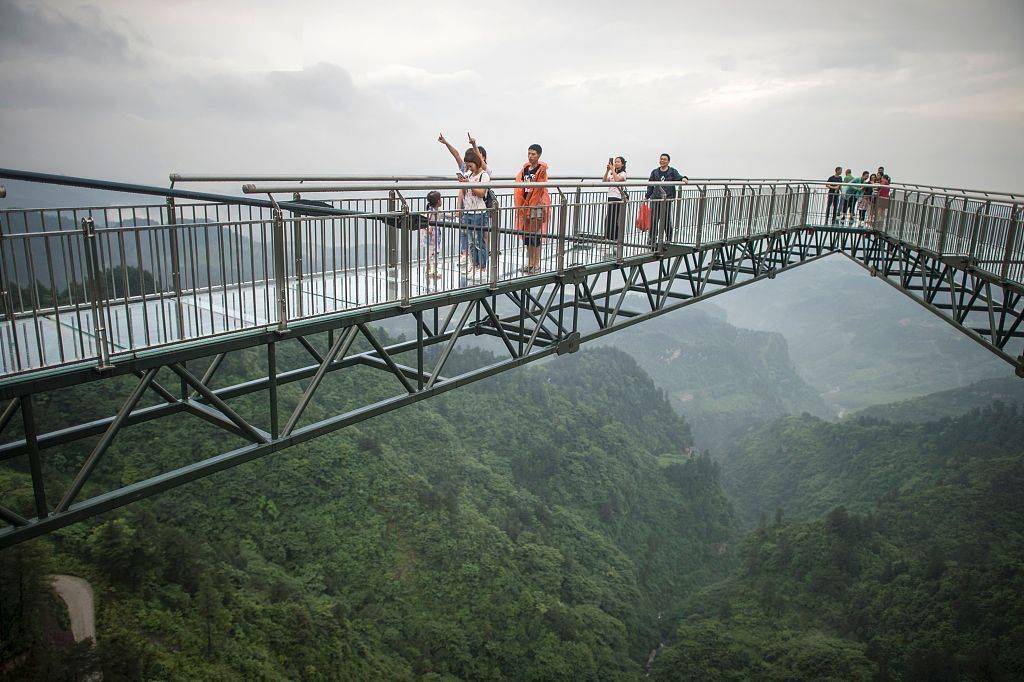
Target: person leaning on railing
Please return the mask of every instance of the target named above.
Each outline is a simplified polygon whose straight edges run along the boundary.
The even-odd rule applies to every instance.
[[[612,187],[608,188],[607,205],[608,203],[604,229],[604,238],[609,241],[618,243],[620,230],[621,214],[627,195],[625,189],[621,187]],[[605,182],[623,182],[627,181],[626,160],[621,156],[616,156],[607,164],[603,180]]]
[[[467,187],[459,192],[459,206],[461,214],[461,222],[465,225],[468,236],[469,260],[467,264],[467,275],[471,277],[482,277],[486,275],[488,252],[486,242],[488,219],[485,200],[487,188],[476,189]],[[459,174],[459,182],[476,184],[490,182],[490,177],[482,168],[482,160],[479,154],[468,149],[464,156],[466,171]]]
[[[521,271],[525,274],[535,274],[540,272],[540,256],[542,239],[547,230],[550,213],[550,196],[547,187],[535,188],[518,187],[514,190],[515,226],[521,233],[527,251],[528,263]],[[543,151],[539,144],[531,144],[528,149],[528,159],[516,176],[516,181],[523,183],[535,182],[543,183],[548,181],[548,165],[539,159]]]
[[[649,239],[652,246],[657,243],[663,230],[665,241],[671,241],[672,237],[671,212],[672,201],[676,196],[676,187],[672,185],[649,185],[645,196],[651,202],[651,228],[649,232]],[[659,165],[650,174],[649,181],[656,182],[678,182],[683,180],[683,176],[673,167],[669,165],[671,158],[668,153],[662,153],[659,158]]]

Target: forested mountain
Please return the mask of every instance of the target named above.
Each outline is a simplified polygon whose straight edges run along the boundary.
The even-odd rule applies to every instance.
[[[1019,437],[1024,412],[1001,407],[932,425],[951,447],[887,451],[890,456],[911,456],[913,470],[894,462],[884,477],[873,472],[887,469],[879,457],[843,458],[830,470],[838,477],[837,486],[866,511],[859,515],[839,506],[813,521],[787,522],[781,513],[752,532],[740,547],[741,565],[732,577],[695,595],[678,615],[676,631],[655,662],[655,679],[769,680],[1009,680],[1024,677],[1024,503],[1019,491],[1024,483],[1024,441]],[[813,514],[828,495],[809,496],[795,489],[790,506],[802,516]],[[878,505],[869,505],[870,491],[861,481],[877,481]],[[862,441],[860,455],[868,455],[883,446]],[[907,442],[923,434],[904,426],[903,439]],[[855,439],[864,435],[864,424],[846,433]],[[824,479],[811,477],[822,488],[830,487]],[[771,469],[786,469],[791,460]]]
[[[672,403],[692,427],[697,445],[717,453],[733,443],[750,429],[784,415],[807,413],[825,417],[833,414],[817,392],[803,381],[794,369],[785,338],[779,334],[737,328],[725,321],[723,311],[709,303],[671,313],[605,337],[602,341],[630,353],[668,395]]]
[[[839,410],[845,413],[873,405],[916,397],[990,378],[1012,376],[1012,368],[929,312],[844,257],[835,255],[716,298],[715,303],[727,311],[729,322],[740,327],[780,333],[786,338],[794,365],[801,376]]]
[[[997,401],[1024,405],[1024,379],[1011,375],[1006,377],[981,381],[962,387],[939,392],[916,398],[866,408],[854,414],[853,417],[871,417],[893,421],[912,422],[923,422],[935,420],[947,416],[952,417],[964,414],[975,408],[983,408]]]
[[[596,350],[503,375],[243,466],[2,553],[3,598],[4,660],[24,652],[40,635],[43,623],[18,621],[20,600],[44,597],[17,589],[47,572],[70,572],[89,578],[97,591],[99,641],[94,653],[106,679],[400,679],[421,676],[495,678],[512,671],[523,679],[635,677],[660,634],[658,616],[730,567],[734,520],[710,460],[686,454],[691,442],[687,426],[634,361],[620,351]],[[132,426],[96,472],[105,481],[129,481],[154,473],[154,460],[188,462],[197,455],[182,449],[185,429],[206,429],[200,423],[178,422]],[[310,408],[310,421],[346,404],[353,392],[382,393],[395,379],[372,369],[327,379]],[[109,409],[116,399],[80,391],[40,407],[40,419],[52,423],[72,409],[88,413]],[[83,452],[48,456],[50,490],[57,491]],[[38,642],[22,665],[60,675],[61,658]],[[24,472],[4,467],[0,485],[31,495]],[[222,369],[221,382],[245,376],[250,357]],[[454,362],[476,364],[487,360],[479,350],[455,357]],[[256,397],[232,402],[245,414],[262,407]],[[84,654],[76,649],[67,665],[81,667]],[[292,355],[281,362],[284,369],[299,361]],[[289,398],[295,400],[301,387],[290,385]],[[226,437],[210,432],[212,443]]]
[[[772,516],[779,507],[788,517],[811,518],[843,504],[853,510],[870,510],[878,499],[921,482],[934,481],[962,468],[968,460],[1021,453],[1024,438],[1024,420],[1019,407],[999,404],[958,417],[920,424],[896,423],[870,418],[831,423],[810,417],[786,417],[755,431],[721,458],[724,486],[737,507],[737,513],[745,527],[753,526],[762,515]]]

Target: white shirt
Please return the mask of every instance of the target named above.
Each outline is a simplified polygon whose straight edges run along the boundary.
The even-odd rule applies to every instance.
[[[461,193],[462,209],[466,211],[482,211],[486,209],[486,205],[484,197],[476,196],[470,189],[462,189]],[[487,172],[482,171],[468,177],[469,182],[474,183],[489,182],[490,178]]]
[[[608,182],[621,182],[627,180],[627,175],[625,171],[617,173],[613,170],[609,175],[609,179]],[[608,198],[622,199],[622,194],[620,190],[625,191],[625,188],[613,187],[608,188]]]

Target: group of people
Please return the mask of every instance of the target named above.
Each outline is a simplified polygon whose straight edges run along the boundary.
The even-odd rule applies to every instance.
[[[497,199],[492,190],[471,185],[491,182],[491,172],[486,149],[478,144],[472,134],[467,133],[469,147],[461,155],[442,133],[437,137],[456,161],[458,181],[468,185],[457,193],[457,210],[461,224],[458,261],[460,266],[465,266],[470,277],[478,278],[485,277],[489,258],[487,243],[490,209],[498,208]],[[551,217],[551,198],[547,187],[516,187],[513,194],[514,228],[520,235],[527,252],[526,263],[521,270],[523,275],[540,273],[541,245]],[[671,240],[672,230],[670,205],[677,195],[675,185],[648,185],[646,196],[651,205],[650,241],[654,245],[662,236],[667,241]],[[438,263],[441,231],[435,226],[441,222],[441,193],[432,190],[427,196],[428,228],[423,231],[428,278],[440,278]],[[628,194],[622,185],[608,187],[606,214],[604,224],[604,237],[610,244],[619,240],[624,222],[622,212]],[[549,165],[540,159],[544,149],[538,144],[531,144],[527,150],[527,157],[515,176],[518,183],[547,183],[549,176]],[[664,153],[659,156],[659,164],[648,177],[651,182],[687,182],[686,178],[670,165],[671,155]],[[623,156],[609,158],[603,180],[608,183],[621,183],[627,180],[626,161]]]
[[[837,166],[826,182],[826,186],[828,190],[825,217],[831,224],[843,224],[851,226],[872,227],[882,222],[889,207],[891,179],[883,166],[879,166],[876,173],[872,174],[865,170],[859,177],[854,177],[850,169]]]
[[[464,228],[460,232],[458,264],[466,266],[470,277],[485,277],[489,258],[487,239],[489,224],[489,209],[497,208],[497,198],[491,189],[467,186],[474,184],[487,183],[492,179],[486,151],[471,134],[467,134],[470,146],[462,155],[441,133],[437,140],[446,146],[456,162],[458,181],[467,185],[457,195],[457,208]],[[551,211],[550,195],[547,187],[519,187],[514,190],[515,229],[520,232],[527,252],[527,263],[522,269],[523,275],[540,273],[542,235],[546,233]],[[527,158],[516,175],[516,181],[523,183],[546,183],[548,179],[548,164],[540,159],[544,149],[538,144],[531,144],[527,150]],[[428,277],[439,278],[437,266],[438,231],[428,227],[427,234]],[[436,224],[441,202],[440,193],[430,192],[427,198],[428,213],[434,214],[427,224]]]

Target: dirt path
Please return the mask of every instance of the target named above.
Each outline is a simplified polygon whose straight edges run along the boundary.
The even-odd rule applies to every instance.
[[[72,635],[77,643],[89,637],[95,641],[95,629],[94,600],[91,586],[87,581],[78,577],[66,575],[55,575],[51,577],[54,589],[67,606],[71,624]]]

